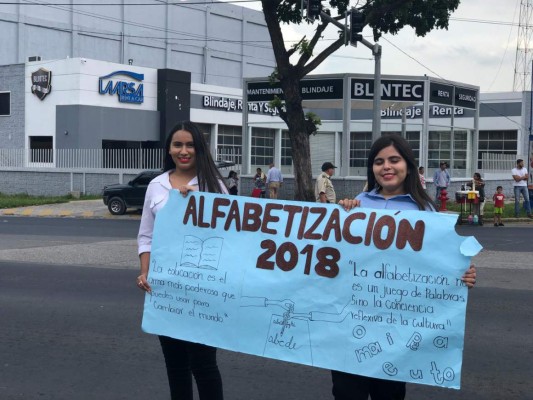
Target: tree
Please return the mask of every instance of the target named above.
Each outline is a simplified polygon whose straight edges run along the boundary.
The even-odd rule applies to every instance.
[[[323,33],[331,23],[326,19],[311,21],[305,20],[300,9],[302,0],[261,0],[264,16],[270,35],[277,66],[272,75],[272,79],[278,81],[284,93],[284,110],[280,110],[280,116],[288,127],[291,144],[295,179],[295,200],[314,201],[314,188],[312,180],[309,136],[317,131],[317,120],[315,116],[304,114],[300,89],[300,81],[315,69],[329,56],[345,44],[344,32],[339,32],[339,38],[318,54],[314,54],[315,47]],[[434,29],[447,29],[451,13],[457,9],[460,0],[359,0],[357,8],[364,16],[364,25],[372,26],[374,39],[378,40],[382,34],[396,34],[407,25],[413,27],[417,36],[423,36]],[[311,40],[304,38],[296,45],[286,49],[280,24],[319,23]],[[323,11],[339,21],[343,20],[350,4],[349,0],[330,0],[321,2],[325,5]],[[300,56],[293,65],[290,60],[293,55]],[[281,105],[281,101],[277,98],[277,106]]]

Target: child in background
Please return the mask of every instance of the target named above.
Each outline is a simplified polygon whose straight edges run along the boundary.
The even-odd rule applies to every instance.
[[[503,190],[502,186],[498,186],[496,192],[493,196],[494,206],[494,225],[495,227],[500,226],[505,226],[502,222],[502,217],[504,205],[505,195],[503,194]]]
[[[424,167],[420,166],[418,170],[419,172],[419,176],[422,187],[425,191],[427,189],[426,182],[424,175]]]

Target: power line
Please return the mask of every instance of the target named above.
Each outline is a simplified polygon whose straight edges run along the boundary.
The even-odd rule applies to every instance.
[[[485,20],[469,18],[451,17],[449,19],[454,21],[465,22],[475,23],[488,24],[494,25],[513,26],[517,26],[520,24],[513,22],[496,21],[492,20]]]
[[[508,50],[512,32],[513,32],[513,25],[509,31],[509,33],[506,47],[503,55],[500,61],[499,65],[498,70],[495,75],[493,80],[489,86],[487,90],[489,92],[495,82],[499,74],[504,60]],[[517,1],[513,15],[513,21],[515,20],[516,12],[518,8],[518,3]]]
[[[439,74],[428,67],[421,62],[404,51],[389,40],[383,36],[380,38],[387,42],[399,51],[417,63],[430,72],[443,80],[448,83],[453,84],[453,82],[443,77]],[[490,106],[489,103],[481,102],[480,103],[491,110],[498,115],[507,119],[522,129],[524,128],[524,126],[505,115],[501,113],[497,110]]]
[[[448,82],[450,82],[439,74],[431,69],[415,58],[403,50],[386,38],[387,37],[382,36],[381,39],[385,40],[387,42],[392,46],[402,53],[406,56],[414,61],[433,74],[442,79]]]
[[[195,5],[226,4],[255,3],[261,0],[233,0],[231,1],[221,2],[213,1],[209,2],[205,1],[201,1],[195,2],[193,1],[185,3],[183,1],[171,3],[172,2],[148,3],[101,3],[87,2],[71,4],[75,6],[123,6],[121,5],[130,6],[150,6],[163,5],[182,6]],[[0,5],[45,5],[45,4],[19,3],[20,2],[0,2]],[[47,3],[46,4],[47,5],[60,6],[71,5],[66,3]]]
[[[76,10],[69,8],[70,4],[61,3],[60,6],[53,5],[56,3],[51,3],[32,1],[26,1],[28,2],[19,4],[42,6],[94,18],[102,19],[113,22],[121,23],[127,25],[144,28],[165,33],[167,36],[159,38],[159,40],[172,41],[189,40],[193,40],[206,42],[217,41],[232,43],[230,40],[198,35],[187,32],[179,31],[141,23],[107,16],[86,11]],[[93,32],[93,34],[99,34],[109,36],[114,35],[128,37],[128,34],[107,32]],[[256,47],[262,49],[270,49],[270,46],[265,46],[246,44],[242,41],[235,41],[235,43],[251,47]],[[193,3],[167,4],[172,5],[185,6],[191,4],[220,4],[224,5],[229,3],[199,3]],[[240,56],[245,56],[252,59],[265,60],[265,59],[233,52],[232,54]],[[61,28],[61,30],[69,32],[74,32],[74,30]],[[168,34],[185,36],[183,37],[170,37]],[[168,3],[152,4],[151,5],[165,5]],[[136,37],[143,38],[147,38],[146,35]],[[31,25],[45,27],[41,25],[33,24]],[[94,3],[90,3],[94,5],[101,5]],[[270,41],[265,41],[265,43],[270,43]],[[0,3],[0,4],[8,4],[6,3]]]

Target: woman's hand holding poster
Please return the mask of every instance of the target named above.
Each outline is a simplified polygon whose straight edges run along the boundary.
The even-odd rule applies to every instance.
[[[230,350],[373,377],[454,388],[459,388],[468,290],[460,279],[470,264],[470,259],[482,249],[473,237],[459,237],[454,230],[456,216],[429,212],[379,210],[358,208],[347,212],[338,205],[271,200],[193,192],[185,198],[173,190],[168,202],[158,214],[155,225],[148,280],[153,291],[146,295],[142,326],[146,332],[174,337]]]

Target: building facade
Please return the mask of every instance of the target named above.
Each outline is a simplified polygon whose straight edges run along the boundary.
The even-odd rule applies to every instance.
[[[287,128],[269,102],[278,89],[266,81],[275,64],[263,13],[225,3],[213,3],[208,0],[185,4],[152,3],[100,5],[76,5],[76,1],[66,1],[52,4],[21,3],[1,6],[0,11],[0,136],[2,150],[43,150],[44,158],[26,160],[23,167],[57,168],[57,155],[50,156],[49,150],[89,149],[160,149],[165,137],[176,120],[190,119],[200,124],[208,138],[213,155],[235,161],[244,175],[253,174],[257,167],[265,169],[273,159],[287,177],[293,176],[291,149]],[[507,175],[516,158],[528,159],[531,133],[531,92],[480,94],[478,88],[465,83],[444,81],[426,76],[382,76],[381,133],[403,135],[411,143],[420,165],[425,167],[429,179],[440,161],[448,161],[453,181],[465,181],[477,170],[488,180],[510,179]],[[336,177],[348,186],[364,184],[367,156],[372,140],[372,112],[373,77],[368,75],[337,74],[306,77],[301,87],[305,109],[318,115],[322,122],[318,133],[310,137],[313,174],[318,176],[322,162],[331,161],[337,166]],[[0,165],[5,165],[6,153],[1,153]]]
[[[292,160],[287,128],[269,103],[271,97],[253,94],[271,91],[271,83],[254,80],[248,85],[244,93],[234,88],[191,83],[189,72],[128,66],[83,58],[70,58],[62,60],[29,62],[24,64],[24,84],[12,90],[13,94],[24,91],[24,108],[11,111],[9,116],[1,120],[6,127],[3,131],[21,147],[32,150],[47,149],[137,149],[162,148],[166,135],[177,120],[191,119],[199,123],[209,137],[213,153],[231,155],[247,174],[257,167],[265,168],[273,159],[288,174],[292,174]],[[403,134],[410,142],[421,164],[431,168],[442,160],[448,160],[458,176],[467,174],[475,160],[477,89],[461,87],[473,100],[451,113],[452,107],[430,102],[430,93],[436,84],[428,78],[391,76],[384,79],[382,98],[382,132]],[[323,119],[319,132],[311,138],[313,163],[317,169],[325,160],[332,160],[340,166],[340,176],[364,176],[366,172],[366,157],[371,141],[371,119],[372,77],[363,75],[332,75],[319,77],[313,76],[303,81],[302,88],[305,106]],[[453,130],[453,152],[446,146]],[[12,127],[13,121],[24,121],[16,130]],[[17,71],[14,65],[5,70]]]
[[[236,5],[208,0],[199,0],[189,4],[152,1],[129,1],[125,4],[120,2],[109,4],[97,1],[90,4],[81,1],[61,0],[51,4],[32,2],[16,2],[0,5],[0,65],[22,64],[28,61],[51,60],[70,58],[85,58],[141,67],[160,69],[172,69],[191,72],[191,82],[238,88],[242,87],[242,77],[267,76],[272,73],[275,62],[263,13]]]
[[[69,58],[61,60],[27,62],[16,65],[0,66],[0,99],[8,97],[0,105],[5,115],[0,116],[0,139],[4,142],[1,150],[22,149],[32,151],[22,167],[61,168],[58,150],[81,149],[158,149],[163,147],[164,139],[176,121],[190,119],[198,123],[206,135],[214,156],[234,161],[243,175],[252,175],[258,167],[265,170],[273,160],[290,180],[292,173],[291,148],[287,128],[274,108],[269,105],[272,94],[281,94],[263,78],[246,78],[243,89],[194,83],[188,71],[139,67],[83,58]],[[410,142],[420,165],[426,166],[426,175],[430,178],[441,161],[448,161],[453,181],[466,181],[477,170],[488,180],[510,179],[508,172],[517,157],[527,159],[529,142],[528,118],[530,105],[529,93],[501,93],[480,95],[478,88],[466,84],[440,81],[430,77],[402,76],[383,76],[382,88],[381,133],[402,135]],[[372,75],[336,74],[307,77],[301,87],[305,108],[320,116],[322,123],[316,135],[310,137],[313,174],[318,176],[322,162],[331,161],[339,167],[336,172],[337,185],[360,187],[365,181],[367,155],[372,141]],[[127,162],[104,162],[96,168],[132,168]],[[40,157],[37,150],[54,150]],[[462,101],[456,103],[450,99],[456,97]]]

